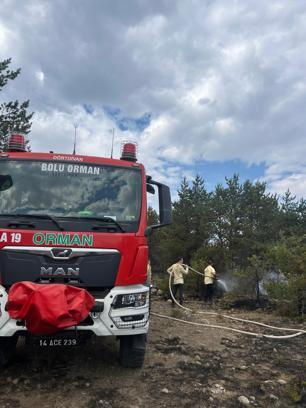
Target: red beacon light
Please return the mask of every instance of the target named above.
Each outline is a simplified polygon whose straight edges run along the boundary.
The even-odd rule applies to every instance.
[[[11,134],[11,135],[8,142],[8,149],[6,150],[13,152],[25,152],[26,150],[26,143],[24,135],[20,134]]]
[[[124,141],[121,145],[121,158],[119,159],[123,160],[136,162],[137,160],[137,143],[128,141]]]

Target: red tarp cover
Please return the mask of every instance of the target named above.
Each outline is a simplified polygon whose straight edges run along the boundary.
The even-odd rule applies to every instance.
[[[77,325],[87,317],[94,304],[95,300],[86,290],[71,286],[62,284],[37,284],[30,282],[20,282],[14,284],[10,289],[6,308],[11,318],[25,321],[26,327],[31,333],[41,335],[54,333],[62,329]]]

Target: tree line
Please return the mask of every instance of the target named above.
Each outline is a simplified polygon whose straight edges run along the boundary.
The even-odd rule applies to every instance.
[[[150,255],[153,271],[162,272],[180,256],[184,256],[185,262],[199,270],[204,270],[208,259],[212,259],[219,275],[234,283],[235,290],[259,297],[261,283],[267,279],[265,288],[280,307],[303,313],[306,301],[306,199],[298,199],[288,191],[282,196],[269,192],[265,182],[240,181],[239,175],[235,174],[231,178],[225,178],[225,184],[218,184],[213,191],[208,191],[203,178],[197,175],[190,183],[184,177],[178,191],[178,198],[173,204],[173,224],[169,227],[158,230],[150,237]],[[148,219],[149,223],[156,223],[158,216],[155,210],[149,208]],[[192,289],[196,291],[197,280],[194,276]],[[273,276],[274,280],[269,283],[268,276]]]

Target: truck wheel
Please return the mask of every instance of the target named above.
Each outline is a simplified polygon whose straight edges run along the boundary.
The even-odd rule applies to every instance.
[[[0,337],[0,367],[2,367],[6,365],[9,361],[15,349],[18,340],[18,336],[13,336],[11,337]]]
[[[137,335],[125,336],[120,337],[120,342],[119,361],[120,365],[127,368],[139,368],[143,366],[146,348],[146,334]]]

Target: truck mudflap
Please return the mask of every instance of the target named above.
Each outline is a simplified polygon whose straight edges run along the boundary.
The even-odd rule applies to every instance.
[[[95,302],[87,318],[72,328],[67,328],[64,332],[71,330],[84,331],[90,332],[98,336],[127,336],[147,333],[149,325],[149,287],[140,284],[139,285],[121,286],[116,286],[109,291],[104,298],[95,298]],[[8,294],[4,287],[0,285],[0,336],[4,337],[8,337],[12,336],[16,333],[21,336],[26,336],[29,334],[24,321],[11,318],[5,308],[8,298]]]

